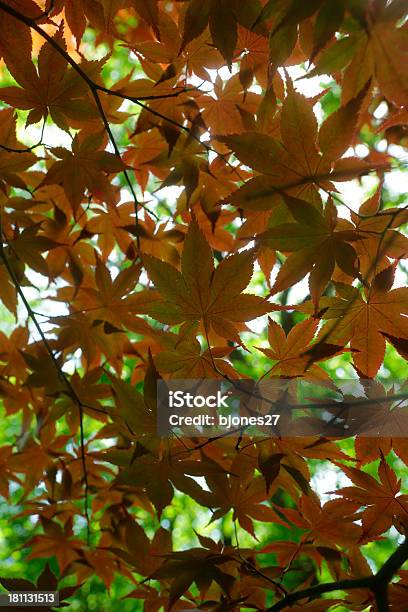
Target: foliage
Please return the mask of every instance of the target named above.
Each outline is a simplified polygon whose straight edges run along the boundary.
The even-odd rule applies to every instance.
[[[182,378],[295,380],[309,377],[333,390],[343,378],[357,381],[383,416],[407,399],[392,386],[406,374],[408,294],[403,261],[408,252],[406,204],[396,185],[404,170],[408,117],[408,34],[404,0],[37,0],[0,0],[0,202],[1,206],[0,293],[3,315],[0,349],[3,422],[0,451],[0,524],[8,553],[1,583],[6,589],[58,588],[68,609],[259,611],[405,610],[408,599],[407,557],[408,497],[403,475],[408,463],[406,440],[400,437],[355,438],[277,437],[160,438],[156,428],[156,381]],[[317,483],[330,474],[331,494]]]

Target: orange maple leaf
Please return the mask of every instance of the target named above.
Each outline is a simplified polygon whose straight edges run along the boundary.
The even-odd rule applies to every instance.
[[[212,251],[199,228],[197,222],[193,219],[186,237],[181,262],[181,272],[165,262],[149,256],[143,256],[144,264],[151,279],[162,296],[164,301],[153,304],[148,313],[161,322],[173,325],[185,322],[193,323],[201,321],[206,331],[211,327],[219,336],[241,343],[236,327],[237,323],[251,320],[267,312],[269,308],[268,303],[258,296],[241,293],[250,281],[253,271],[253,252],[247,251],[233,255],[223,260],[215,270]]]

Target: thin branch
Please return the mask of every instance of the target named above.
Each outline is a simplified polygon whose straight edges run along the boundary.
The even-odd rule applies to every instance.
[[[44,133],[45,127],[46,119],[45,117],[42,126],[41,133],[39,141],[35,144],[25,148],[19,149],[7,146],[7,145],[0,144],[0,149],[2,149],[10,153],[28,153],[41,146],[46,146],[43,142]]]
[[[115,154],[121,162],[122,161],[121,154],[118,146],[114,137],[104,110],[97,90],[92,85],[91,91],[95,100],[96,105],[111,143],[114,149]],[[140,237],[138,229],[139,229],[139,219],[138,215],[139,203],[133,186],[127,171],[126,169],[122,171],[132,196],[134,203],[135,216],[136,236],[137,248],[140,252]]]
[[[38,143],[29,147],[21,149],[18,149],[6,146],[7,145],[0,144],[0,149],[1,149],[9,153],[28,153],[32,151],[43,144],[42,142],[38,142]]]
[[[243,567],[253,575],[256,575],[273,585],[275,589],[279,590],[285,597],[288,593],[286,590],[280,583],[266,575],[259,569],[250,561],[242,556],[240,548],[238,534],[237,526],[237,522],[238,521],[234,520],[234,527],[236,543],[236,548],[238,556],[241,561]]]
[[[65,385],[69,395],[74,401],[78,408],[80,425],[80,450],[84,481],[84,511],[87,528],[87,541],[89,546],[91,531],[89,509],[89,488],[88,473],[86,463],[84,427],[84,416],[83,405],[70,381],[61,368],[49,343],[22,289],[19,281],[4,252],[3,241],[3,235],[1,231],[0,252],[0,257],[15,287],[17,292],[23,303],[29,317],[33,323],[50,358],[57,372],[58,376]]]
[[[138,105],[142,106],[141,101],[150,101],[166,99],[175,98],[179,97],[182,93],[188,93],[191,91],[197,91],[198,87],[192,87],[188,88],[184,87],[180,87],[171,93],[136,97],[127,95],[115,90],[110,89],[95,83],[98,90],[108,95],[116,97],[133,102]],[[148,106],[147,110],[151,110]]]

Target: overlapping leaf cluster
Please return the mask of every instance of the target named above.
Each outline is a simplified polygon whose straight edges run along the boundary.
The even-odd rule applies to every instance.
[[[408,348],[408,291],[401,281],[408,249],[406,204],[390,195],[389,178],[395,168],[402,172],[408,120],[408,37],[405,2],[398,0],[190,0],[169,2],[162,0],[1,0],[0,5],[0,197],[1,215],[0,300],[16,324],[0,334],[1,392],[6,424],[19,429],[0,449],[0,494],[10,503],[10,517],[36,515],[37,526],[25,545],[30,558],[53,559],[60,578],[78,586],[96,576],[109,589],[121,574],[130,602],[148,612],[164,610],[332,610],[405,610],[408,599],[408,576],[402,566],[408,554],[402,547],[375,577],[362,547],[390,537],[390,528],[408,534],[408,498],[397,468],[408,464],[408,450],[402,438],[358,439],[346,445],[324,438],[277,438],[161,439],[156,430],[156,385],[158,378],[310,378],[334,389],[339,359],[385,415],[395,390],[381,385],[386,350],[404,369]],[[188,537],[197,544],[181,551],[166,512],[183,495],[220,530],[212,537],[193,530]],[[311,477],[317,460],[350,481],[322,501]],[[368,177],[372,189],[358,209],[342,194]],[[310,77],[320,77],[325,86],[313,97],[302,94]],[[323,596],[322,577],[337,582],[336,597]],[[57,580],[47,566],[36,585],[40,585]],[[229,535],[221,532],[230,518],[235,527]]]

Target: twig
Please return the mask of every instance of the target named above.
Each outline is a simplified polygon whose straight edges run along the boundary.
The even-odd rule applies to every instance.
[[[99,96],[98,91],[92,85],[91,91],[95,100],[96,105],[111,143],[114,149],[115,154],[121,162],[122,161],[121,154],[111,129],[101,102]],[[133,186],[127,171],[126,169],[122,171],[132,196],[134,203],[135,217],[136,235],[137,249],[140,251],[139,219],[138,214],[139,203]]]
[[[15,148],[7,146],[7,145],[0,144],[0,148],[10,153],[28,153],[41,146],[46,146],[42,141],[43,139],[45,127],[46,119],[44,119],[41,131],[40,139],[39,140],[36,144],[20,149]]]
[[[238,521],[234,520],[234,527],[236,543],[237,554],[241,561],[243,567],[249,571],[252,575],[256,575],[265,580],[274,586],[278,590],[286,596],[288,593],[284,587],[279,583],[265,574],[260,570],[250,561],[242,556],[239,543],[237,527],[237,522]]]

